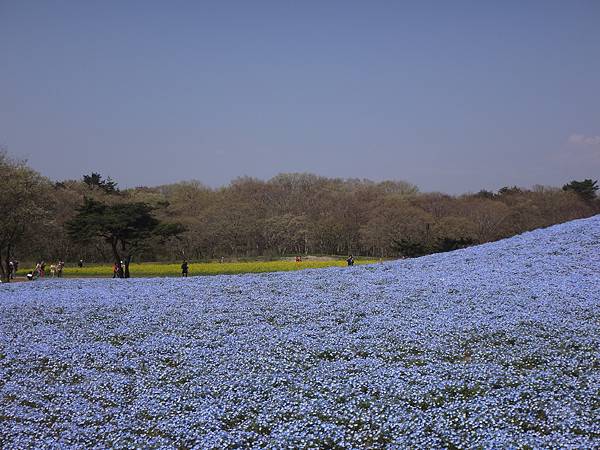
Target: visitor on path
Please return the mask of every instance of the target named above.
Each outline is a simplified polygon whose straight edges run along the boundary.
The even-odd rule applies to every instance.
[[[65,267],[65,263],[61,258],[58,263],[56,269],[56,274],[58,278],[61,278],[63,273],[64,265]]]
[[[14,275],[16,275],[17,272],[19,267],[19,261],[15,259],[13,262],[14,271]]]
[[[302,261],[302,260],[301,256],[296,256],[295,260],[297,264],[298,263],[301,263]]]
[[[50,270],[52,279],[53,278],[56,276],[56,269],[57,271],[56,265],[52,264],[51,263]]]
[[[189,267],[187,260],[184,260],[181,266],[182,272],[182,277],[188,277],[188,273]]]
[[[45,269],[46,265],[45,261],[42,260],[40,263],[40,269],[39,273],[40,277],[45,277]]]
[[[40,277],[41,275],[41,262],[37,262],[35,268],[28,272],[26,275],[27,280],[32,281]]]
[[[118,276],[119,269],[119,265],[116,261],[113,265],[113,277],[111,278],[117,278]]]
[[[354,259],[352,255],[348,255],[350,256],[346,259],[348,267],[349,266],[353,266],[354,264]]]
[[[9,266],[8,270],[9,274],[9,279],[14,279],[14,278],[16,271],[14,267],[14,263],[11,259],[11,261],[9,261]]]
[[[84,263],[83,264],[83,259],[80,259],[78,263],[78,267],[81,268],[82,268]]]

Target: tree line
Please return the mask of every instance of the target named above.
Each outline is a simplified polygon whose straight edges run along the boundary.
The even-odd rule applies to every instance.
[[[561,187],[535,186],[529,189],[514,186],[503,188],[496,192],[485,191],[455,196],[442,193],[421,193],[415,185],[402,181],[376,182],[364,179],[329,178],[303,173],[280,174],[266,181],[248,177],[237,178],[224,188],[210,188],[195,180],[154,187],[119,188],[117,182],[96,173],[85,175],[79,180],[52,182],[22,162],[11,160],[5,152],[0,152],[0,177],[4,180],[0,206],[0,267],[5,278],[9,259],[15,257],[23,261],[63,259],[67,261],[110,262],[123,258],[153,261],[186,259],[203,260],[225,257],[273,257],[296,254],[359,255],[382,258],[421,255],[493,241],[526,231],[600,213],[597,182],[590,179],[570,182]]]

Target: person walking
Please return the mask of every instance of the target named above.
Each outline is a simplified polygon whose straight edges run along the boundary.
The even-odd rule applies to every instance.
[[[348,255],[350,256],[346,259],[348,267],[349,266],[353,266],[354,264],[354,260],[353,255]]]
[[[61,259],[60,259],[57,265],[56,270],[57,277],[60,278],[62,277],[63,271],[65,264],[65,262]]]
[[[182,273],[182,277],[188,277],[189,266],[187,260],[184,260],[182,264],[181,265]]]

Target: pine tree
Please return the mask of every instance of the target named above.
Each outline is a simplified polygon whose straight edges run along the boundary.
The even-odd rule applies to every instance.
[[[183,225],[175,224],[163,224],[152,216],[153,207],[144,203],[123,203],[110,205],[86,197],[83,204],[77,211],[76,216],[65,225],[69,235],[74,241],[85,242],[97,238],[101,238],[110,245],[116,263],[124,262],[124,277],[129,278],[129,264],[134,251],[140,248],[145,241],[153,237],[164,239],[170,236],[174,236],[184,231]]]
[[[593,181],[590,179],[586,179],[582,181],[573,181],[569,183],[564,185],[562,189],[565,191],[572,191],[578,194],[583,200],[590,201],[594,200],[596,197],[596,192],[598,191],[597,180]]]

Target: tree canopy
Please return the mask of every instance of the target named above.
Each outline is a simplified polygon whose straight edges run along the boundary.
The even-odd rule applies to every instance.
[[[365,179],[330,178],[309,174],[280,174],[268,180],[245,177],[235,179],[227,186],[211,188],[197,181],[180,182],[156,187],[138,187],[113,191],[117,183],[94,172],[77,180],[64,180],[51,183],[24,164],[11,162],[3,154],[1,169],[2,181],[7,180],[0,201],[0,255],[6,267],[6,242],[10,241],[10,253],[26,263],[43,260],[87,261],[91,262],[126,261],[133,253],[141,261],[170,261],[184,257],[191,260],[209,260],[223,257],[244,258],[298,255],[359,255],[383,257],[407,256],[446,250],[508,237],[526,231],[600,213],[596,181],[588,180],[566,184],[564,189],[539,185],[531,189],[508,185],[498,190],[458,195],[419,192],[415,185],[400,181],[373,181]],[[13,223],[19,223],[21,227],[11,236]]]
[[[129,277],[129,262],[133,252],[147,240],[156,237],[163,239],[177,235],[184,231],[184,227],[179,224],[166,224],[162,223],[152,215],[153,207],[145,203],[140,202],[108,204],[86,197],[82,206],[77,209],[77,213],[71,220],[66,223],[66,228],[70,237],[77,242],[86,242],[96,238],[101,238],[110,245],[116,263],[125,262],[125,276]]]
[[[92,171],[91,175],[83,175],[83,182],[91,189],[97,188],[109,194],[118,193],[117,183],[109,177],[105,180],[103,180],[101,174]]]
[[[49,217],[48,213],[52,202],[43,192],[50,186],[50,182],[31,169],[23,162],[12,161],[4,151],[0,151],[0,177],[3,181],[2,186],[2,193],[0,197],[0,272],[2,279],[9,282],[9,264],[16,246],[42,226]]]
[[[597,180],[593,181],[590,179],[586,179],[582,181],[573,181],[563,186],[563,191],[572,191],[576,193],[583,199],[587,201],[591,201],[595,199],[598,191]]]

